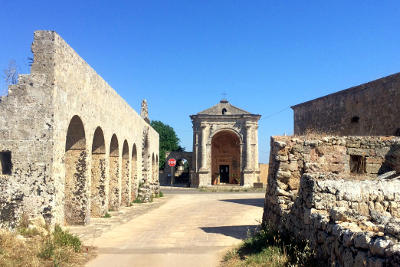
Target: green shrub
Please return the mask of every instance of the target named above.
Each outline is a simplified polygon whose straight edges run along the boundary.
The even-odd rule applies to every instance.
[[[56,262],[58,257],[55,257],[55,251],[62,251],[63,248],[70,247],[75,252],[79,252],[81,249],[81,242],[78,237],[71,234],[67,231],[62,230],[62,228],[58,225],[56,225],[52,234],[45,241],[38,255],[40,258],[47,259],[52,259]]]
[[[32,237],[38,235],[40,235],[40,232],[35,228],[31,228],[19,227],[17,230],[22,236],[27,237]]]
[[[143,203],[143,201],[141,199],[137,198],[131,203]]]
[[[159,197],[164,197],[164,195],[162,191],[159,192]]]
[[[44,243],[42,248],[38,255],[40,258],[47,259],[51,259],[54,255],[55,246],[51,239],[52,238],[48,238]]]
[[[107,211],[104,216],[104,218],[111,218],[111,213],[110,215]]]
[[[73,248],[75,252],[79,252],[81,248],[81,242],[79,238],[78,237],[71,234],[67,231],[62,230],[62,228],[58,225],[56,225],[53,234],[54,242],[56,246],[68,246]]]

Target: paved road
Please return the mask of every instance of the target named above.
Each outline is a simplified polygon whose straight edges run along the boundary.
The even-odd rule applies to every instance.
[[[91,261],[87,266],[217,266],[226,249],[240,243],[241,239],[245,238],[249,229],[253,229],[261,222],[264,193],[244,193],[172,194],[167,194],[168,201],[159,208],[151,210],[147,213],[137,217],[123,225],[117,227],[99,237],[94,240],[94,245],[99,248],[98,257]]]

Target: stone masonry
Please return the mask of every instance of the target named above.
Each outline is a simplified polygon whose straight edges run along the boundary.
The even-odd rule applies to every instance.
[[[293,137],[272,137],[268,182],[263,219],[263,224],[267,224],[292,234],[299,238],[308,240],[311,247],[316,251],[319,258],[324,259],[334,266],[400,266],[400,179],[399,175],[400,157],[400,137],[351,137],[295,136]]]
[[[0,98],[0,158],[1,162],[0,185],[0,226],[13,228],[24,213],[32,217],[43,216],[48,224],[88,224],[91,217],[103,216],[108,209],[116,210],[122,205],[128,205],[137,196],[139,184],[143,184],[151,190],[146,193],[145,200],[158,191],[158,135],[145,119],[140,116],[54,31],[36,31],[32,48],[34,60],[30,75],[20,75],[18,84],[9,87],[8,95]]]
[[[398,115],[400,111],[400,72],[386,77],[341,91],[303,103],[293,106],[294,114],[294,134],[301,135],[312,132],[319,133],[326,133],[343,136],[349,135],[360,136],[371,136],[373,135],[386,136],[400,135],[400,120]]]

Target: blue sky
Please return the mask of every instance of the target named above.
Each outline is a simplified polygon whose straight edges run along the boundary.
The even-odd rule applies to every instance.
[[[30,49],[34,30],[43,29],[56,31],[138,112],[142,98],[148,99],[150,119],[163,121],[174,128],[187,150],[192,150],[192,130],[189,116],[217,103],[225,91],[229,102],[253,113],[261,114],[259,132],[260,162],[268,162],[269,136],[293,133],[293,114],[289,106],[321,96],[400,71],[400,1],[250,1],[150,1],[28,1],[0,0],[0,70],[6,68],[10,59],[15,59],[22,73],[29,73],[27,57],[31,56]]]

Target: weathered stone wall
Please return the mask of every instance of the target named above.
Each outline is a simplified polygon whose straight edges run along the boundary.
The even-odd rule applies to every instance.
[[[378,175],[376,170],[384,172],[396,170],[397,154],[400,142],[400,138],[365,137],[332,137],[314,138],[272,137],[271,143],[270,166],[263,219],[263,223],[273,225],[284,231],[288,231],[299,238],[309,240],[312,248],[316,250],[318,256],[340,266],[397,266],[400,262],[400,181],[392,171],[390,176]],[[375,165],[372,172],[361,174],[351,173],[351,157],[353,153],[365,155],[366,163],[365,170],[370,165]]]
[[[327,133],[334,135],[362,135],[366,136],[377,135],[400,135],[400,120],[397,115],[400,111],[400,73],[392,75],[322,97],[292,107],[294,111],[294,134],[301,135],[308,132]]]
[[[138,194],[132,191],[145,175],[150,175],[152,185],[157,191],[158,175],[149,168],[142,169],[142,148],[143,134],[145,128],[148,141],[145,156],[158,155],[158,134],[55,32],[47,31],[36,31],[32,48],[34,59],[30,75],[21,75],[18,84],[10,87],[8,96],[1,98],[0,109],[2,115],[0,119],[0,151],[12,151],[12,175],[1,175],[0,180],[1,193],[0,200],[0,217],[2,226],[14,227],[23,212],[32,216],[43,215],[49,223],[76,223],[66,218],[66,212],[72,212],[71,218],[77,215],[79,223],[89,223],[92,210],[92,216],[101,216],[106,212],[109,200],[110,173],[114,173],[117,188],[113,206],[121,205],[123,189],[124,198]],[[123,143],[127,143],[129,164],[125,164],[123,172]],[[114,135],[116,142],[116,149],[111,157],[111,139]],[[122,188],[122,174],[126,180],[129,172],[129,185]],[[80,160],[75,155],[74,150],[79,150]],[[97,159],[98,155],[102,155],[102,162]],[[98,205],[92,209],[93,202]],[[68,205],[75,206],[71,210]]]

